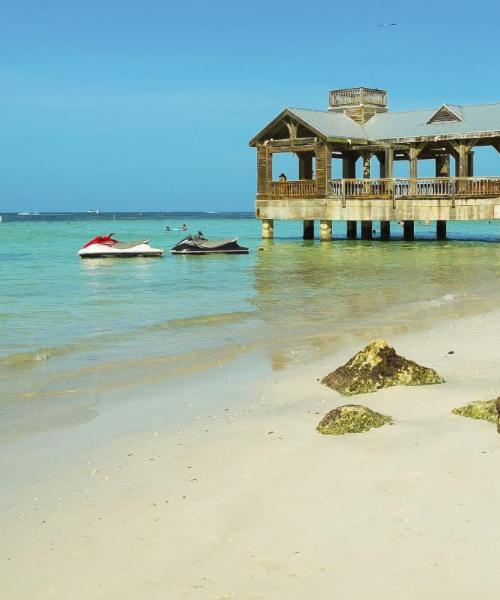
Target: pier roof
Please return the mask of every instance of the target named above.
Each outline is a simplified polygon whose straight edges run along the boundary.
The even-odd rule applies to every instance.
[[[329,141],[341,139],[351,139],[372,141],[396,141],[400,142],[427,139],[432,140],[441,138],[448,139],[466,137],[481,137],[500,136],[500,102],[490,104],[470,105],[443,104],[439,108],[398,112],[379,112],[362,125],[358,123],[342,112],[311,110],[307,109],[287,108],[250,141],[250,146],[270,135],[273,129],[279,121],[285,117],[295,118],[315,134]]]
[[[438,109],[380,113],[373,116],[363,127],[368,139],[377,140],[398,140],[441,136],[452,137],[466,135],[478,135],[487,132],[496,133],[500,131],[500,103],[473,105],[444,105]],[[451,108],[458,118],[442,121],[429,122],[438,111],[445,106]]]

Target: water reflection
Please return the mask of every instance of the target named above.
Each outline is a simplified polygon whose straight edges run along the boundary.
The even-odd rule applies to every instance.
[[[419,242],[385,244],[378,242],[335,241],[331,243],[307,242],[275,242],[268,240],[263,243],[264,251],[258,254],[254,270],[255,295],[253,304],[262,324],[262,337],[268,341],[269,356],[274,368],[279,369],[309,353],[320,354],[352,336],[377,335],[390,331],[422,326],[436,320],[457,316],[495,307],[500,296],[498,283],[500,246],[491,244],[446,242],[442,244]]]

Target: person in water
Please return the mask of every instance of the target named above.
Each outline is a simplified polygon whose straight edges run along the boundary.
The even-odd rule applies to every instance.
[[[182,224],[181,229],[182,231],[186,231],[187,229],[187,228],[186,224]]]
[[[166,231],[170,231],[171,230],[170,226],[167,225],[166,227]]]

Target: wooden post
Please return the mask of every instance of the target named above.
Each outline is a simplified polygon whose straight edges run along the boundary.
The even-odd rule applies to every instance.
[[[320,223],[320,240],[323,241],[331,241],[332,239],[332,221],[330,220],[321,220]]]
[[[450,173],[450,158],[449,154],[436,155],[436,172],[435,170],[436,177],[449,177]],[[446,227],[447,225],[445,220],[436,220],[436,237],[438,240],[442,240],[446,239]]]
[[[272,154],[266,145],[263,144],[258,146],[257,151],[257,199],[266,199],[271,192],[272,170]]]
[[[326,197],[330,185],[331,175],[331,150],[328,144],[320,140],[316,141],[316,179],[317,193],[318,197]]]
[[[418,152],[416,148],[412,147],[410,149],[410,166],[409,175],[410,179],[416,179],[418,176]]]
[[[302,152],[297,154],[299,162],[299,179],[303,179],[308,180],[312,179],[313,175],[313,154],[310,152]]]
[[[363,178],[366,179],[370,179],[371,175],[371,159],[372,153],[370,152],[363,152],[362,157],[363,155]]]
[[[405,241],[413,241],[414,239],[414,221],[412,220],[406,220],[408,221],[403,221],[403,237]]]
[[[363,179],[371,179],[371,160],[372,152],[362,152],[363,162]],[[363,220],[361,223],[361,239],[372,239],[372,221],[367,221]]]
[[[272,219],[263,219],[262,222],[262,239],[273,239],[274,233],[274,220]]]
[[[474,151],[470,151],[468,155],[468,177],[474,177]]]
[[[419,153],[417,147],[410,147],[409,156],[410,165],[409,166],[409,179],[410,177],[409,186],[409,191],[408,189],[409,196],[414,196],[416,193],[416,182],[414,181],[418,176],[418,155]]]
[[[441,240],[445,240],[447,236],[447,222],[444,220],[440,220],[436,221],[436,239]]]
[[[310,240],[314,239],[314,220],[304,220],[303,223],[303,239],[306,240]]]
[[[380,235],[381,239],[385,240],[389,240],[390,238],[390,221],[384,220],[380,222]]]
[[[357,237],[357,221],[347,221],[347,239],[356,239]]]
[[[343,179],[354,179],[356,176],[356,163],[358,156],[352,152],[343,154]],[[357,221],[347,221],[347,239],[357,239]],[[344,194],[343,201],[343,209],[346,205],[345,196],[345,183],[343,190]]]
[[[394,178],[394,152],[393,148],[386,148],[385,150],[384,169],[384,173],[383,177],[388,178]]]

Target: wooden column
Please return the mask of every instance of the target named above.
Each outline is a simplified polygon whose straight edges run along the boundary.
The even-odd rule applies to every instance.
[[[407,241],[413,241],[414,239],[414,221],[412,220],[406,220],[408,221],[403,221],[403,239]]]
[[[274,221],[271,219],[263,219],[262,222],[262,239],[273,239],[274,233]]]
[[[394,152],[393,148],[388,148],[385,150],[384,165],[384,173],[383,177],[388,178],[393,178],[394,174]]]
[[[370,179],[371,175],[371,152],[362,152],[363,162],[363,179]],[[361,239],[372,239],[372,221],[364,221],[364,219],[361,223]]]
[[[468,177],[474,177],[474,151],[470,151],[468,155]]]
[[[392,148],[386,148],[383,155],[383,159],[379,158],[381,167],[381,178],[393,179],[394,152]],[[380,238],[386,240],[390,239],[390,221],[382,220],[380,222]],[[393,181],[388,188],[392,190]]]
[[[306,240],[310,240],[314,239],[314,220],[304,220],[303,223],[303,239]]]
[[[418,156],[419,152],[417,148],[411,147],[409,152],[410,162],[410,166],[409,175],[410,179],[416,179],[418,176]]]
[[[356,162],[358,157],[359,156],[352,152],[344,153],[343,158],[343,179],[354,179],[356,176]],[[357,239],[357,221],[347,221],[347,239]]]
[[[414,146],[410,147],[409,153],[410,167],[410,180],[414,179],[418,179],[418,157],[422,152],[425,148],[427,144],[422,143]],[[409,186],[409,195],[416,195],[416,182],[410,181]]]
[[[371,152],[363,152],[362,156],[363,158],[363,178],[366,179],[370,179],[371,175],[371,156],[372,156]]]
[[[313,152],[302,152],[297,154],[298,159],[299,163],[299,179],[304,179],[308,180],[312,179],[313,175]]]
[[[272,154],[266,145],[263,144],[257,147],[257,199],[263,199],[267,198],[271,191],[272,171]]]
[[[320,223],[320,240],[323,241],[331,241],[332,239],[332,221],[330,220],[321,220]]]
[[[450,173],[450,158],[449,154],[436,155],[436,172],[435,170],[436,177],[449,177]],[[436,237],[438,240],[442,240],[446,239],[446,227],[447,225],[445,220],[436,220]]]
[[[331,175],[331,150],[328,144],[320,140],[318,140],[316,144],[316,184],[318,197],[326,197],[330,187]]]

